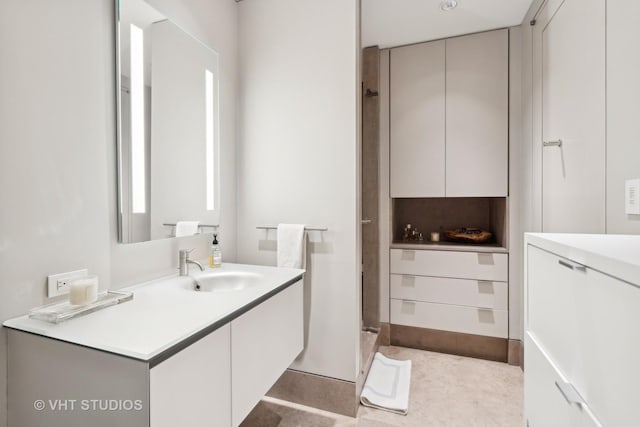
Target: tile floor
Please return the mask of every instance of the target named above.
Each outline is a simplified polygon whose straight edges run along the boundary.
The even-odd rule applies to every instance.
[[[412,359],[412,375],[409,414],[404,416],[361,406],[356,419],[266,397],[243,422],[241,427],[389,427],[397,426],[436,427],[523,427],[523,374],[520,368],[501,363],[399,347],[381,347],[380,351],[391,359]]]

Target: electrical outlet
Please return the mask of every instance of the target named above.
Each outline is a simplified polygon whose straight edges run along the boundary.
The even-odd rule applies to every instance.
[[[74,280],[78,278],[84,277],[88,275],[88,270],[86,269],[79,270],[65,273],[61,273],[53,275],[48,275],[48,297],[53,297],[70,293],[69,292],[69,284]]]

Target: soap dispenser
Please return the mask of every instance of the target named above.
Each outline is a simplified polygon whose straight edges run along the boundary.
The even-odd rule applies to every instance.
[[[222,261],[222,253],[220,249],[218,240],[217,239],[217,234],[213,234],[213,240],[210,253],[209,260],[209,266],[212,268],[217,268],[221,267]]]

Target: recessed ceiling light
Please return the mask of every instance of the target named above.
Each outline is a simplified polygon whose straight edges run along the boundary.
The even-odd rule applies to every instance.
[[[457,0],[445,0],[440,3],[440,9],[443,11],[448,11],[452,10],[457,7],[458,3]]]

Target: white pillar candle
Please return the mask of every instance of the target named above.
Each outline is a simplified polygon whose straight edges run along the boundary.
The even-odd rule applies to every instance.
[[[98,286],[98,277],[94,275],[91,275],[74,280],[70,285],[69,294],[69,300],[72,305],[86,305],[96,301],[97,300]]]

